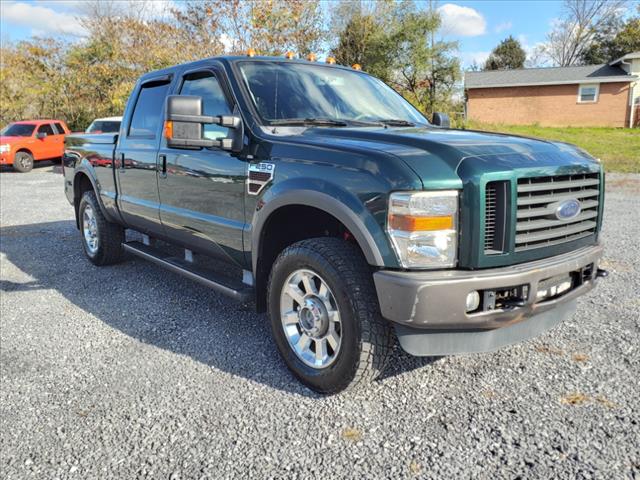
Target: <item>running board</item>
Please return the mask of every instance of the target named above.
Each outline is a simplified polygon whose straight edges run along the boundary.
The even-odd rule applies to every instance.
[[[235,285],[233,280],[227,278],[208,269],[204,269],[185,261],[184,259],[168,255],[152,247],[136,241],[122,243],[124,250],[135,255],[202,284],[214,290],[241,302],[250,302],[253,298],[253,289],[239,282]]]

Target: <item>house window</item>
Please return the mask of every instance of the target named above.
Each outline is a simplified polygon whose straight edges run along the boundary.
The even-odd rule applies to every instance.
[[[594,103],[598,101],[599,88],[599,84],[582,84],[579,86],[578,99],[578,103]]]

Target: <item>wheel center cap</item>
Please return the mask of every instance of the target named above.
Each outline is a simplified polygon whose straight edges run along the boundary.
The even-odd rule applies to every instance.
[[[328,317],[326,309],[321,301],[313,297],[309,297],[304,300],[304,304],[298,311],[299,322],[303,330],[309,335],[313,337],[318,337],[324,335],[328,328]]]

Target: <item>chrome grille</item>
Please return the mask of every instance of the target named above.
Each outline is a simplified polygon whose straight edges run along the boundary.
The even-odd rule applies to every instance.
[[[599,186],[600,181],[597,173],[546,177],[522,178],[518,180],[517,191],[517,214],[515,248],[515,252],[523,251],[568,242],[594,234],[597,228],[597,220],[600,195]],[[560,202],[576,198],[581,203],[581,211],[576,217],[566,220],[558,219],[555,214]]]

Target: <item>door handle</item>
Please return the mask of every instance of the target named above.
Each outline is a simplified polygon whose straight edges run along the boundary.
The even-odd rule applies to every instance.
[[[159,159],[161,163],[161,176],[166,178],[167,174],[167,156],[164,154],[159,154]]]

